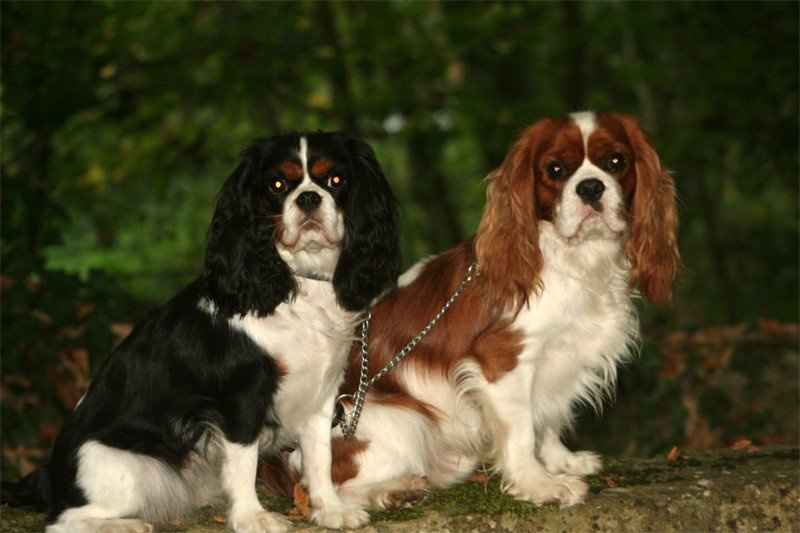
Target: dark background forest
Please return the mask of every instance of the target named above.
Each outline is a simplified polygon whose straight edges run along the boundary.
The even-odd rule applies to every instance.
[[[601,420],[590,414],[575,440],[613,454],[653,454],[675,445],[696,448],[726,446],[739,442],[798,442],[798,71],[798,2],[25,2],[0,2],[2,90],[0,167],[2,171],[2,471],[25,470],[44,459],[61,422],[83,392],[95,368],[149,306],[163,302],[200,272],[205,234],[217,191],[236,163],[239,151],[252,139],[289,130],[344,129],[360,133],[373,145],[401,204],[404,265],[447,248],[475,231],[484,203],[483,177],[502,162],[505,152],[525,126],[543,116],[588,109],[625,111],[638,117],[674,176],[680,196],[682,223],[679,242],[687,268],[671,308],[643,308],[643,348],[638,363],[622,371],[618,402]]]

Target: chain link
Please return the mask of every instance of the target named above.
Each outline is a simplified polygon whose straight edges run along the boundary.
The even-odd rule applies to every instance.
[[[362,324],[361,339],[361,363],[359,385],[355,396],[351,394],[343,394],[336,399],[336,414],[334,424],[338,421],[342,424],[342,431],[345,440],[349,440],[354,436],[362,410],[367,389],[392,370],[407,357],[455,302],[474,278],[478,262],[474,262],[468,267],[466,275],[454,293],[428,324],[410,341],[378,372],[372,378],[367,379],[368,370],[369,334],[369,328],[372,315],[370,311]],[[345,399],[354,403],[353,412],[348,415],[344,403]]]

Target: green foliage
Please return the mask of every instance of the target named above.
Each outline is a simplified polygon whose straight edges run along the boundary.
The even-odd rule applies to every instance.
[[[135,309],[162,302],[200,272],[205,235],[218,189],[236,164],[237,154],[251,139],[288,130],[347,129],[362,133],[375,148],[401,204],[404,264],[445,249],[475,231],[486,199],[481,180],[500,163],[520,130],[542,116],[584,109],[610,109],[636,114],[651,134],[666,167],[673,169],[683,209],[680,246],[688,268],[673,309],[645,310],[645,326],[695,327],[769,319],[798,322],[798,19],[798,3],[596,2],[14,2],[0,2],[2,85],[0,252],[3,260],[3,439],[44,445],[31,420],[59,420],[67,406],[56,397],[7,405],[5,393],[25,395],[6,375],[52,385],[70,350],[87,349],[93,365],[112,348],[108,324],[136,318]],[[651,373],[661,352],[644,353],[641,369],[622,379],[623,390],[648,391],[655,399],[640,404],[641,450],[653,450],[682,435],[686,406],[672,400],[688,389],[686,383]],[[78,316],[76,301],[94,304],[91,314]],[[76,339],[57,333],[64,328],[85,328]],[[698,416],[714,402],[697,400]],[[667,427],[656,414],[671,412]]]
[[[252,138],[289,129],[345,128],[362,132],[376,147],[403,206],[405,264],[446,248],[474,231],[483,206],[482,178],[501,162],[516,133],[539,116],[585,108],[614,109],[639,115],[652,134],[667,167],[674,169],[684,208],[681,244],[690,272],[677,298],[680,314],[660,317],[686,324],[704,324],[764,316],[796,321],[798,278],[798,160],[798,5],[789,3],[490,3],[380,2],[33,3],[3,2],[3,252],[43,255],[49,268],[86,275],[92,268],[107,272],[138,298],[154,303],[162,300],[197,273],[215,193],[235,163],[237,153]]]
[[[715,449],[728,447],[743,439],[761,443],[795,443],[800,432],[800,411],[797,376],[800,369],[798,346],[800,330],[796,324],[784,324],[765,321],[757,324],[673,332],[647,338],[637,363],[620,369],[617,402],[601,417],[588,412],[579,423],[573,444],[577,447],[596,450],[609,455],[622,453],[643,456],[666,453],[674,446],[692,449]]]
[[[0,279],[3,307],[0,323],[3,333],[0,339],[3,366],[2,381],[3,396],[0,405],[0,420],[3,438],[3,478],[16,469],[31,466],[29,460],[40,461],[46,458],[67,413],[71,411],[85,391],[91,377],[108,354],[110,347],[128,332],[130,325],[121,321],[141,312],[112,279],[93,270],[85,283],[69,273],[46,270],[38,262],[18,258],[4,261],[4,272]]]

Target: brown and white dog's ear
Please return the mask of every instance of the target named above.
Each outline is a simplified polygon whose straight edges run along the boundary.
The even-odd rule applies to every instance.
[[[674,182],[668,172],[662,168],[659,158],[651,141],[631,117],[617,115],[617,119],[623,124],[635,151],[636,186],[631,203],[630,235],[626,247],[626,255],[632,264],[631,285],[639,290],[643,297],[654,303],[671,303],[673,282],[681,267],[681,260],[677,245],[678,217]]]
[[[537,134],[536,124],[528,129],[512,147],[501,166],[487,176],[487,203],[475,239],[475,251],[483,284],[493,304],[519,311],[528,302],[529,295],[538,288],[543,259],[539,244],[538,218],[533,179],[533,142]]]

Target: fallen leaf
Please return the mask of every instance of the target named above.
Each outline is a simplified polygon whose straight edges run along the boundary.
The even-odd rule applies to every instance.
[[[30,315],[35,318],[42,323],[46,325],[50,325],[54,322],[52,316],[42,311],[37,309],[30,310]]]
[[[469,481],[482,484],[488,484],[489,480],[488,476],[486,474],[482,473],[478,473],[471,475],[468,479]]]
[[[291,521],[309,521],[311,518],[312,511],[309,500],[309,495],[300,485],[296,483],[293,490],[293,500],[295,507],[290,511],[288,516]]]
[[[45,441],[50,442],[54,441],[58,435],[61,429],[61,424],[50,421],[44,421],[39,424],[37,434],[39,438]]]
[[[46,456],[50,451],[38,448],[29,448],[22,444],[14,446],[5,443],[2,448],[2,455],[6,464],[12,465],[17,469],[21,476],[25,476],[33,471],[39,466],[28,459],[40,459]]]
[[[755,446],[751,440],[747,439],[740,439],[731,446],[731,450],[745,450],[749,453],[753,453],[759,451],[759,447]]]
[[[95,306],[93,303],[81,301],[82,300],[75,300],[74,303],[79,319],[82,319],[89,315],[94,310]]]
[[[16,284],[17,280],[16,278],[5,274],[1,274],[0,277],[0,293],[4,292],[8,289],[12,287]]]
[[[606,476],[602,478],[600,478],[604,480],[609,488],[612,488],[616,486],[616,484],[612,476]]]
[[[667,462],[674,462],[678,461],[681,457],[680,449],[676,446],[674,446],[670,451],[667,456]]]
[[[3,385],[8,386],[18,386],[29,390],[32,386],[31,380],[27,377],[20,375],[8,374],[4,374],[1,379]]]
[[[217,516],[213,516],[212,519],[214,521],[218,523],[226,524],[228,521],[228,519],[224,517]]]
[[[62,339],[63,338],[73,339],[78,339],[84,335],[88,326],[84,325],[72,326],[65,326],[60,328],[56,333],[56,338]]]
[[[769,338],[781,338],[796,342],[800,334],[800,326],[797,324],[786,324],[775,321],[767,320],[763,320],[759,322],[758,327],[761,334]]]
[[[130,323],[113,323],[109,325],[109,329],[116,337],[113,342],[113,346],[117,346],[130,334],[133,329],[134,325]]]

